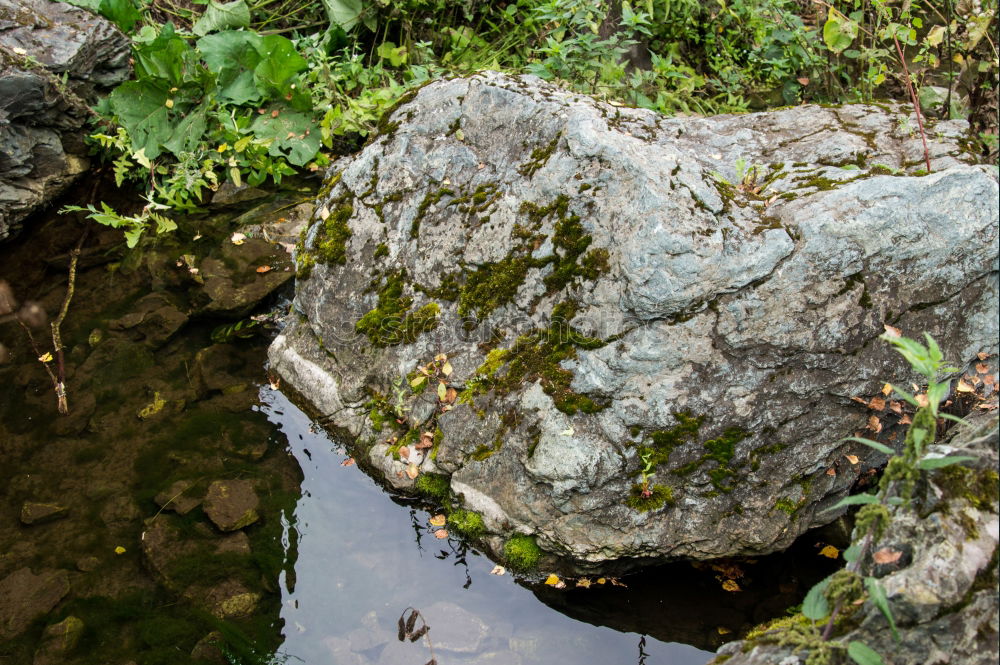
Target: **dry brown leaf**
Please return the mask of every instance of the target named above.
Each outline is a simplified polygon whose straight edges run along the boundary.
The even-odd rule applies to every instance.
[[[502,565],[496,565],[491,569],[490,574],[494,575],[501,576],[505,574],[506,570]]]
[[[852,396],[851,399],[856,402],[866,406],[868,405],[868,402],[864,399],[860,397],[856,396]]]
[[[887,336],[894,337],[902,337],[902,331],[898,328],[891,326],[887,324],[884,324],[884,329]]]
[[[399,447],[398,453],[401,459],[406,459],[410,456],[410,451],[407,446]]]
[[[429,520],[429,525],[436,527],[443,527],[446,523],[447,519],[444,514],[439,514],[432,516]]]
[[[589,578],[584,577],[576,581],[576,586],[582,588],[588,588],[593,584]]]
[[[352,466],[355,464],[355,459],[352,457],[348,457],[348,458],[342,461],[340,465],[343,467],[347,467]]]
[[[419,470],[416,464],[412,463],[407,465],[405,473],[407,477],[411,479],[415,479],[419,474]]]
[[[839,558],[840,552],[837,548],[831,545],[827,545],[820,550],[819,555],[822,556],[833,559]]]
[[[867,428],[877,434],[882,431],[882,426],[881,422],[877,416],[871,415],[868,420]]]
[[[892,401],[889,405],[890,410],[898,415],[902,415],[902,403],[899,401]]]
[[[730,579],[727,579],[722,582],[722,588],[729,592],[738,592],[742,590],[735,581]]]
[[[986,361],[989,357],[989,356],[990,355],[985,352],[979,352],[977,355],[978,359],[982,361]]]
[[[435,531],[433,535],[438,539],[445,539],[449,537],[449,534],[447,530],[442,528]]]
[[[261,265],[256,268],[256,272],[262,274],[272,271],[272,267],[267,265]]]
[[[446,391],[445,399],[445,403],[449,404],[453,404],[457,398],[458,392],[454,387],[448,387]]]
[[[873,554],[873,560],[878,564],[889,564],[897,562],[902,555],[902,552],[886,547],[888,548],[883,548],[877,551]]]
[[[857,456],[848,454],[849,455],[845,455],[845,457],[849,462],[849,463],[853,465],[857,465],[859,463],[859,459]]]
[[[884,396],[889,396],[893,390],[892,387],[889,383],[885,383],[881,391]]]
[[[831,467],[826,470],[825,474],[831,476],[835,476],[837,475],[835,467]]]
[[[977,363],[975,367],[978,374],[985,374],[989,372],[989,366],[985,363]]]
[[[886,405],[884,398],[880,397],[873,397],[868,403],[868,407],[873,410],[880,411],[884,410]]]
[[[900,425],[904,425],[913,423],[912,422],[912,421],[909,414],[903,414],[899,422]]]
[[[924,408],[928,407],[929,403],[928,396],[924,393],[919,393],[914,396],[917,403],[919,407]]]
[[[440,353],[435,356],[434,361],[437,362],[442,362],[447,361],[448,358],[446,354],[442,353]]]
[[[996,377],[993,375],[985,375],[983,378],[983,383],[986,385],[991,386],[996,383]]]
[[[974,393],[974,387],[967,382],[963,378],[958,381],[956,387],[956,391],[962,393]]]
[[[418,450],[425,450],[433,447],[433,440],[434,434],[431,432],[424,432],[421,437],[420,441],[414,446]]]

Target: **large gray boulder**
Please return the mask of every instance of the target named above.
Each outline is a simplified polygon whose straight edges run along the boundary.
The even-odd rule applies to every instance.
[[[96,93],[126,79],[129,73],[129,40],[111,23],[82,9],[50,0],[0,0],[0,242],[16,233],[23,219],[58,194],[89,167],[83,140],[88,105]]]
[[[533,78],[483,74],[429,85],[397,109],[362,153],[336,163],[298,255],[295,313],[270,350],[272,369],[330,423],[358,442],[355,456],[395,488],[410,489],[427,473],[445,474],[459,502],[483,515],[487,546],[499,555],[512,532],[532,534],[541,547],[581,571],[621,559],[713,558],[780,551],[806,530],[836,517],[824,511],[885,458],[840,439],[870,425],[887,441],[899,417],[888,410],[874,411],[851,399],[876,397],[885,380],[909,380],[899,358],[876,339],[888,323],[911,336],[930,331],[954,363],[997,351],[997,171],[973,164],[958,146],[965,122],[940,122],[928,128],[933,173],[921,176],[922,148],[913,118],[898,108],[805,106],[767,113],[699,118],[668,118],[567,93]],[[651,472],[643,494],[643,455]]]

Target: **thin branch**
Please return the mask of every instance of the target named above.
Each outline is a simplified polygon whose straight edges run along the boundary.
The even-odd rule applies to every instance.
[[[924,154],[928,175],[931,171],[929,154],[919,101],[916,95],[908,70],[903,52],[897,37],[893,34],[893,40],[895,44],[904,73],[908,91],[914,108],[923,145]]]

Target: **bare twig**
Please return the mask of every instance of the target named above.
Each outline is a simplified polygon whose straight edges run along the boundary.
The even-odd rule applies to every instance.
[[[922,141],[927,172],[931,173],[931,168],[925,130],[924,131],[922,116],[919,101],[916,95],[908,70],[903,52],[897,37],[893,34],[893,40],[895,44],[903,70],[907,87],[915,112]]]

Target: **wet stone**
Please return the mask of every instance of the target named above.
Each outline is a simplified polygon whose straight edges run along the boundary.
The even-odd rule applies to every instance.
[[[249,554],[251,550],[249,539],[243,531],[239,531],[217,538],[216,553],[221,554],[225,553],[240,554]]]
[[[488,626],[480,618],[456,604],[445,601],[438,601],[421,612],[431,629],[432,638],[436,649],[461,653],[475,653],[480,651],[489,632]]]
[[[70,590],[68,573],[64,570],[45,569],[36,574],[26,567],[16,571],[0,581],[0,641],[10,640],[22,633],[36,619],[53,609]]]
[[[23,504],[20,513],[20,521],[26,525],[32,525],[41,524],[59,519],[66,516],[69,510],[67,507],[54,503],[32,502],[28,501]]]
[[[100,567],[101,563],[100,557],[92,556],[88,556],[80,558],[76,562],[76,566],[79,571],[84,572],[91,572]]]
[[[221,258],[205,258],[199,265],[200,273],[204,280],[204,292],[210,300],[204,308],[206,312],[236,316],[245,316],[259,303],[295,276],[291,270],[285,270],[290,264],[286,252],[260,239],[248,239],[238,246],[228,242],[224,243]],[[270,267],[268,272],[256,272],[262,266]]]
[[[245,527],[257,521],[259,517],[257,510],[259,503],[259,499],[250,480],[217,480],[210,485],[204,501],[203,510],[212,522],[222,531],[234,531]]]
[[[188,480],[179,480],[166,489],[155,496],[153,501],[164,510],[173,511],[180,515],[185,515],[202,503],[202,498],[195,495],[192,490],[194,483]]]
[[[191,653],[192,660],[209,663],[213,665],[227,665],[228,662],[220,649],[220,645],[224,644],[224,639],[222,635],[219,631],[212,631],[196,643]]]
[[[74,616],[69,616],[61,621],[45,628],[41,640],[39,649],[36,651],[33,665],[47,665],[61,662],[64,655],[72,651],[78,644],[85,628],[84,621]]]

